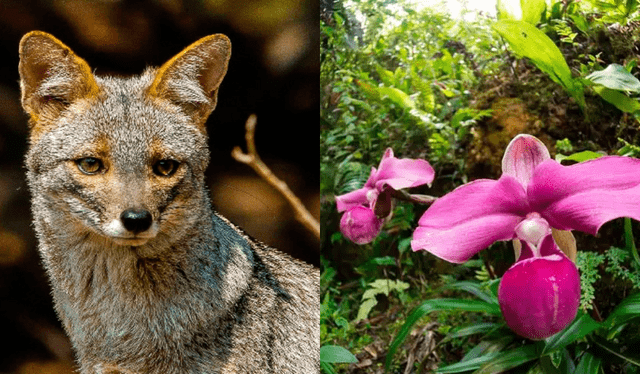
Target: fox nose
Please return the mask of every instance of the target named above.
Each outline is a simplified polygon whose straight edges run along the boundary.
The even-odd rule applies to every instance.
[[[152,217],[150,212],[144,209],[127,209],[121,214],[120,218],[124,226],[127,230],[136,234],[145,231],[149,229],[152,223]]]

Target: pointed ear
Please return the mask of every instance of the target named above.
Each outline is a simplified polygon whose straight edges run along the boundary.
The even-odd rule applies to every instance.
[[[98,94],[99,89],[88,64],[78,56],[68,47],[51,35],[40,31],[32,31],[24,36],[20,42],[19,51],[20,57],[19,68],[23,107],[31,117],[36,125],[41,117],[55,118],[60,112],[77,99]]]
[[[202,38],[186,48],[158,69],[156,76],[148,91],[149,96],[168,100],[182,108],[186,114],[190,116],[195,123],[203,127],[208,115],[216,108],[218,89],[226,73],[231,51],[231,43],[225,35],[216,34]]]

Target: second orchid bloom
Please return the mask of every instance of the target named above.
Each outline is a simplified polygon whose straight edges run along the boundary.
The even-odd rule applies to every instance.
[[[380,232],[385,218],[388,214],[390,207],[390,201],[389,195],[385,195],[389,201],[379,201],[379,197],[383,196],[386,189],[398,190],[428,184],[433,181],[435,174],[434,170],[427,161],[418,159],[399,159],[394,156],[392,149],[388,148],[381,159],[378,169],[372,167],[370,175],[364,186],[357,190],[336,197],[337,210],[344,213],[340,222],[340,229],[344,236],[358,244],[365,244],[371,242]]]

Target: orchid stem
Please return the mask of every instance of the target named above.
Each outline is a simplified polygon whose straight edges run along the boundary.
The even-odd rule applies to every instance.
[[[496,276],[490,264],[489,260],[488,255],[485,250],[485,253],[481,256],[483,260],[484,264],[484,265],[486,268],[490,279],[496,279]]]
[[[630,250],[633,257],[637,264],[640,265],[640,256],[636,247],[633,235],[632,228],[632,223],[630,218],[624,218],[625,243],[626,247]]]
[[[596,305],[595,300],[592,303],[594,315],[594,319],[598,322],[602,322],[603,320],[603,319]]]

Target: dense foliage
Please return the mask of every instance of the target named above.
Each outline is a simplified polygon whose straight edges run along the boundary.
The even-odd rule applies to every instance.
[[[603,225],[598,239],[577,233],[578,253],[576,262],[581,274],[582,296],[578,316],[564,331],[537,343],[517,336],[507,329],[496,302],[499,279],[514,260],[511,243],[499,242],[463,265],[452,265],[427,254],[409,250],[412,233],[427,206],[397,199],[391,218],[371,244],[355,245],[340,233],[334,197],[361,188],[386,148],[392,148],[398,157],[426,159],[437,172],[432,187],[416,187],[411,192],[439,196],[477,178],[498,178],[501,158],[508,141],[521,132],[540,137],[557,160],[569,165],[605,154],[638,157],[640,148],[637,66],[640,53],[640,33],[637,1],[555,1],[545,6],[539,1],[521,1],[522,17],[514,16],[502,5],[498,19],[482,15],[462,21],[433,8],[418,9],[402,1],[363,0],[337,3],[321,20],[321,180],[323,233],[321,339],[325,372],[355,373],[473,372],[482,373],[640,373],[640,355],[636,347],[640,340],[640,259],[632,237],[638,223],[625,218]],[[348,354],[343,348],[354,354],[359,361],[346,365]],[[523,38],[508,37],[516,32]]]

